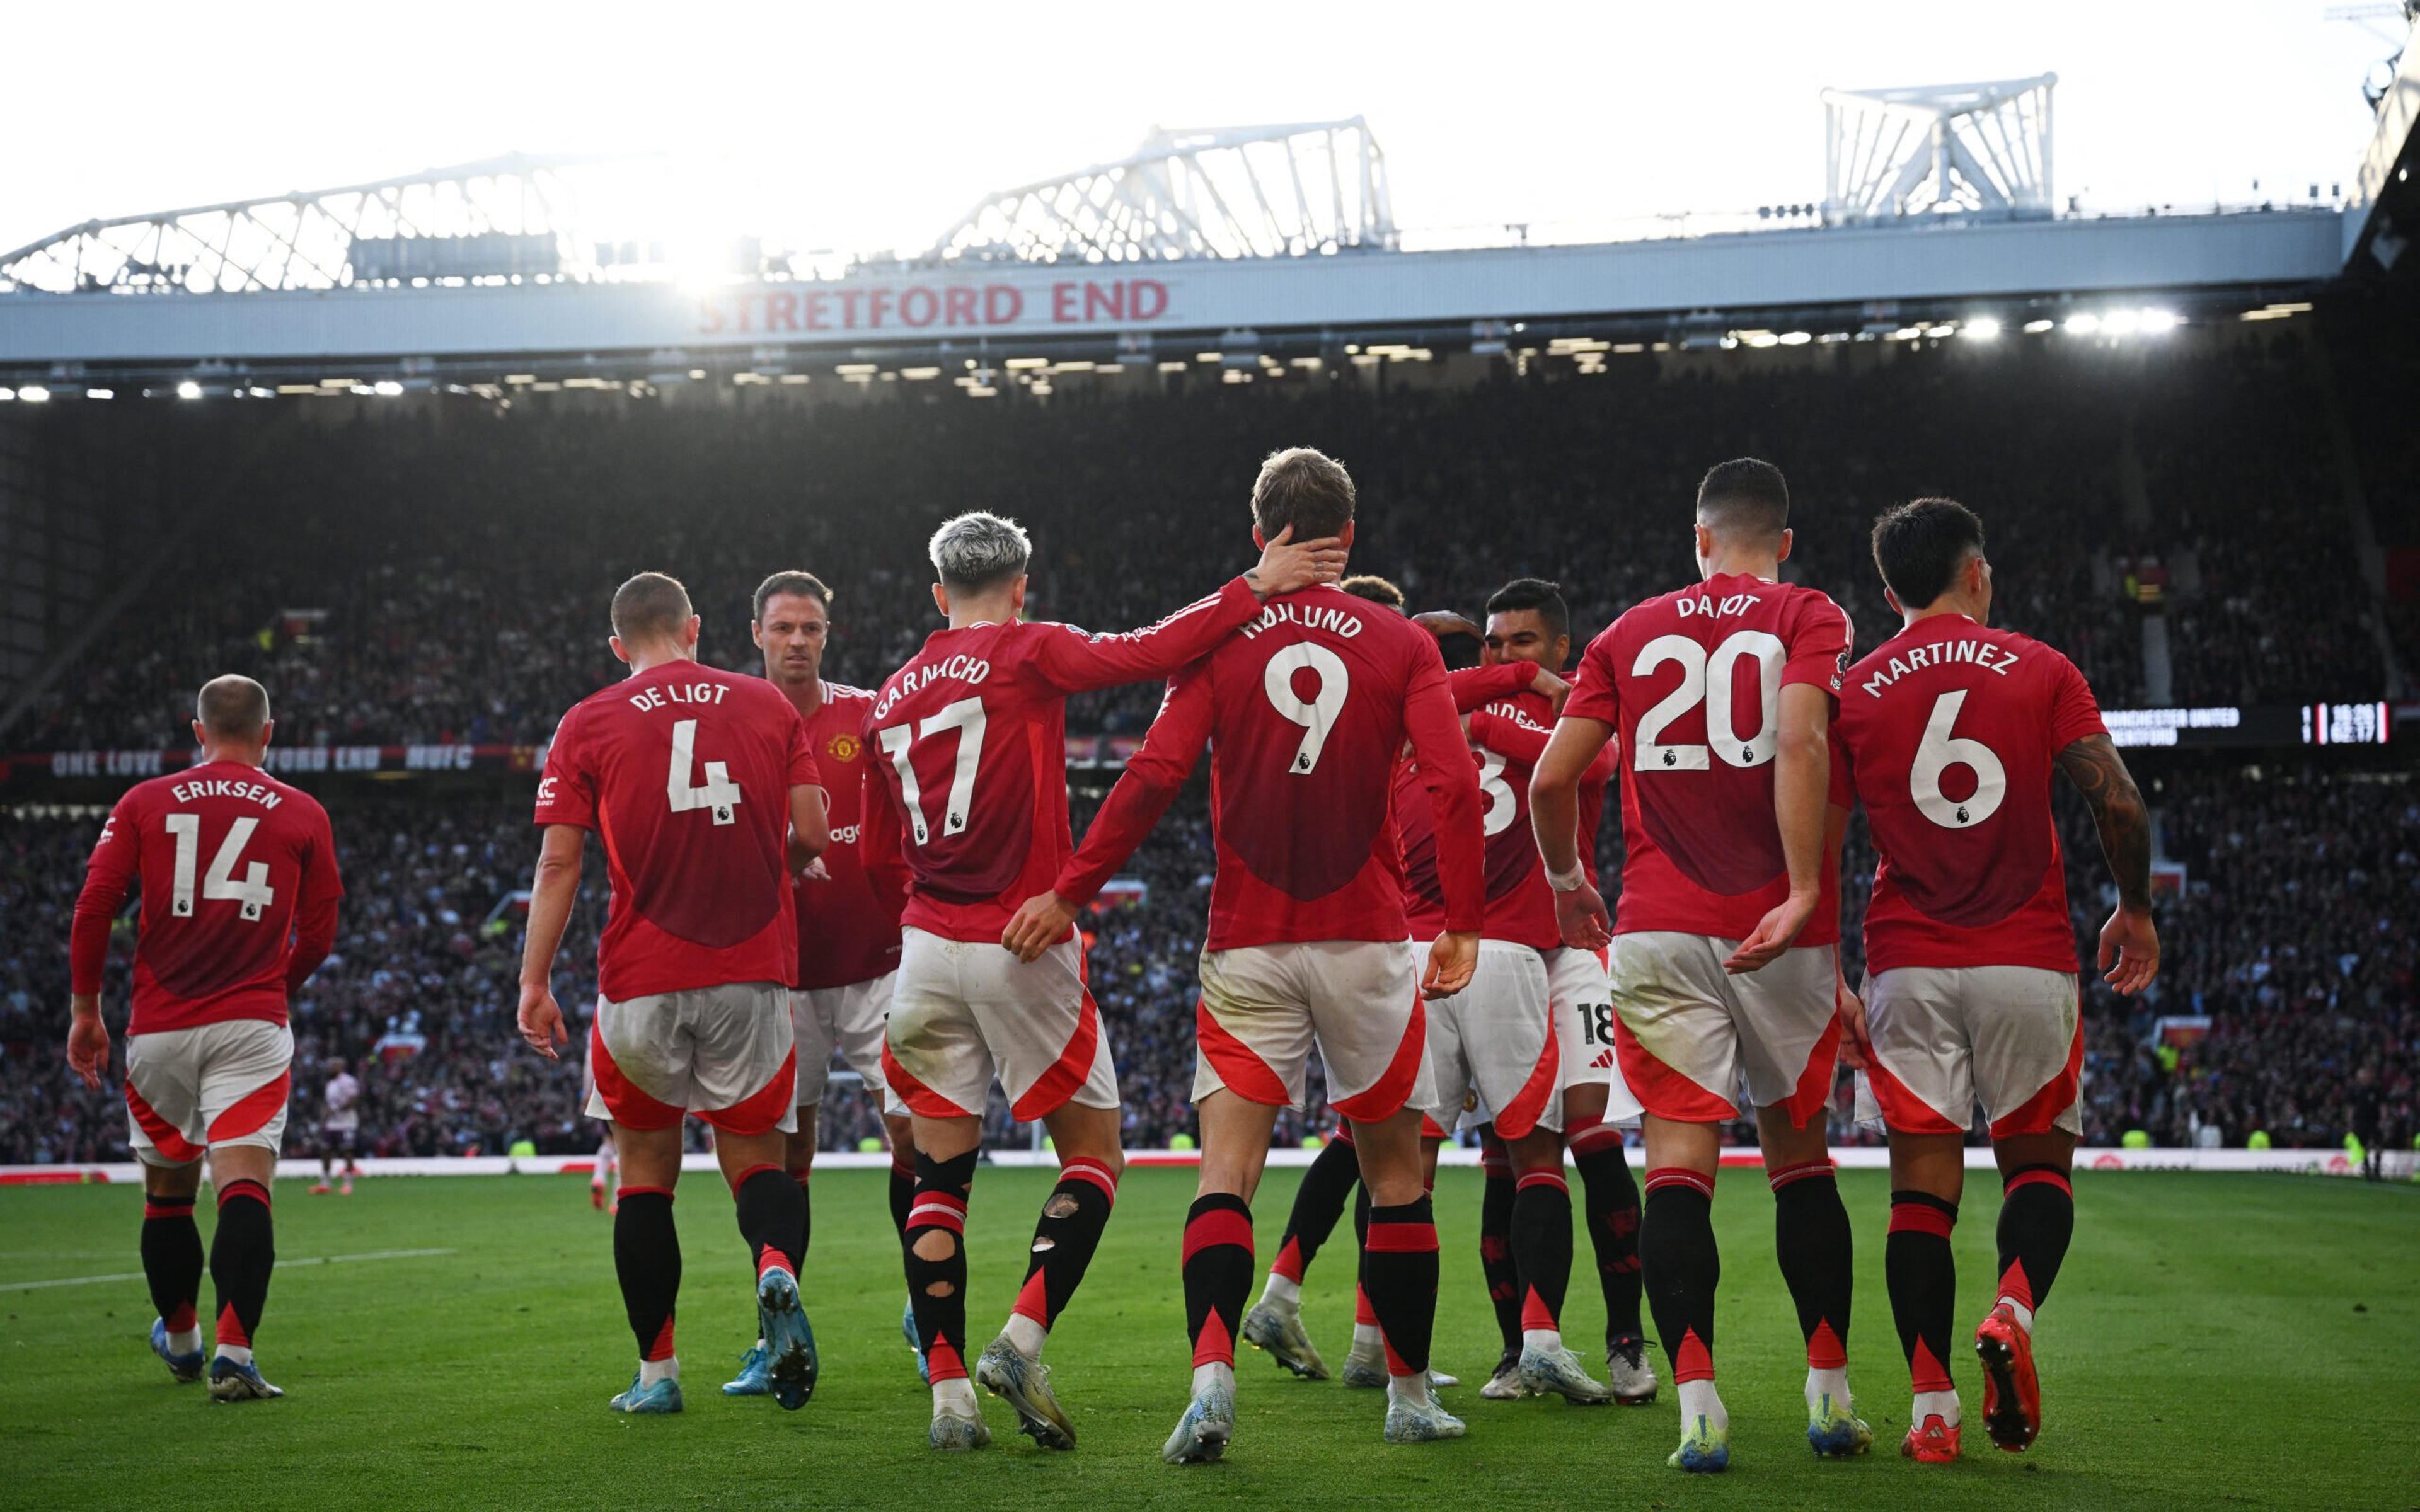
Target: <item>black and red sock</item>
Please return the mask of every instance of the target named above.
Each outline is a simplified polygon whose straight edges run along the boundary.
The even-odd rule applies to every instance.
[[[1385,1341],[1389,1373],[1396,1376],[1423,1375],[1429,1367],[1440,1265],[1432,1198],[1425,1195],[1410,1204],[1371,1208],[1362,1258],[1362,1286]]]
[[[2071,1181],[2067,1170],[2052,1165],[2024,1166],[2007,1177],[1997,1231],[2000,1279],[1997,1296],[2012,1300],[2029,1310],[2038,1309],[2050,1292],[2071,1240],[2074,1219]]]
[[[1915,1393],[1949,1392],[1955,1389],[1947,1368],[1955,1311],[1955,1263],[1951,1238],[1958,1213],[1957,1204],[1924,1192],[1893,1191],[1885,1252],[1886,1283],[1895,1321]]]
[[[1720,1276],[1719,1254],[1711,1222],[1712,1178],[1683,1167],[1664,1167],[1648,1172],[1639,1238],[1644,1291],[1676,1383],[1714,1377],[1711,1355],[1714,1340],[1714,1302]]]
[[[674,1318],[682,1268],[680,1246],[673,1213],[674,1194],[666,1188],[626,1186],[618,1191],[613,1224],[614,1259],[628,1320],[644,1361],[661,1361],[675,1354]]]
[[[970,1150],[941,1163],[921,1152],[916,1155],[917,1178],[913,1202],[903,1235],[905,1260],[910,1301],[931,1382],[966,1379],[966,1288],[968,1270],[963,1239],[967,1204],[979,1151]],[[937,1258],[918,1255],[919,1247],[943,1252]]]
[[[1272,1264],[1272,1273],[1299,1284],[1306,1271],[1341,1219],[1359,1176],[1357,1153],[1346,1124],[1328,1141],[1304,1173],[1289,1212],[1279,1253]]]
[[[1198,1196],[1189,1210],[1183,1241],[1181,1262],[1188,1334],[1193,1343],[1192,1364],[1197,1367],[1212,1364],[1233,1365],[1234,1343],[1254,1271],[1252,1221],[1248,1204],[1238,1195],[1213,1193]]]
[[[1043,1206],[1030,1251],[1029,1270],[1013,1311],[1050,1330],[1081,1281],[1100,1242],[1114,1203],[1116,1178],[1105,1165],[1092,1159],[1073,1158],[1063,1164],[1061,1179]]]
[[[777,1165],[764,1164],[744,1169],[732,1182],[737,1226],[751,1252],[758,1276],[776,1266],[788,1270],[795,1279],[802,1263],[806,1226],[806,1203],[802,1186]]]
[[[250,1349],[263,1310],[275,1258],[269,1189],[260,1181],[240,1178],[218,1188],[218,1220],[209,1261],[218,1305],[217,1343]]]
[[[1606,1342],[1641,1335],[1641,1286],[1638,1243],[1640,1199],[1638,1187],[1627,1163],[1621,1131],[1600,1121],[1570,1133],[1568,1141],[1582,1185],[1581,1203],[1606,1311]]]
[[[1772,1170],[1768,1178],[1776,1200],[1776,1242],[1779,1267],[1797,1311],[1810,1369],[1845,1369],[1854,1272],[1853,1231],[1838,1188],[1835,1163],[1825,1158]]]
[[[188,1196],[147,1196],[140,1242],[142,1264],[154,1306],[171,1335],[190,1331],[197,1327],[196,1302],[206,1257],[194,1215],[195,1197]]]
[[[894,1145],[892,1149],[888,1187],[889,1206],[895,1230],[904,1243],[908,1216],[913,1205],[916,1182],[915,1152],[912,1148],[904,1148]]]
[[[1572,1205],[1566,1177],[1559,1170],[1533,1170],[1519,1175],[1512,1221],[1512,1241],[1522,1293],[1519,1326],[1525,1331],[1559,1332],[1559,1314],[1565,1299],[1573,1259]]]
[[[1516,1355],[1521,1342],[1523,1304],[1512,1231],[1517,1194],[1508,1149],[1491,1132],[1482,1139],[1481,1164],[1483,1180],[1479,1242],[1481,1269],[1506,1355]]]

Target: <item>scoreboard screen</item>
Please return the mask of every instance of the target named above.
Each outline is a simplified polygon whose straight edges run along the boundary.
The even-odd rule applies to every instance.
[[[2116,745],[2122,747],[2273,747],[2291,745],[2389,745],[2393,727],[2392,706],[2384,702],[2289,705],[2183,707],[2105,711],[2102,717]]]

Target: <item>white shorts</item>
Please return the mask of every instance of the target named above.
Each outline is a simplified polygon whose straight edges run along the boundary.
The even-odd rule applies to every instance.
[[[2078,975],[2031,967],[1994,965],[1972,967],[1900,967],[1868,977],[1863,995],[1875,1059],[1867,1078],[1888,1128],[1899,1133],[1963,1134],[1979,1100],[1994,1138],[2059,1131],[2080,1135],[2079,1087],[2082,1055]]]
[[[1799,1128],[1821,1113],[1830,1096],[1839,1032],[1835,1014],[1837,946],[1797,947],[1755,973],[1733,976],[1722,967],[1739,941],[1670,932],[1638,932],[1616,936],[1610,956],[1618,1057],[1627,1089],[1646,1114],[1680,1122],[1720,1122],[1740,1117],[1739,1089],[1745,1082],[1747,1102],[1757,1108],[1780,1107]]]
[[[1315,1042],[1324,1064],[1328,1101],[1342,1117],[1358,1123],[1380,1122],[1408,1106],[1435,1108],[1437,1099],[1425,1051],[1427,1012],[1419,995],[1416,948],[1405,942],[1334,941],[1286,943],[1203,952],[1201,958],[1194,1103],[1223,1087],[1256,1103],[1301,1108],[1305,1101],[1307,1059]]]
[[[866,981],[833,988],[791,990],[789,1006],[798,1055],[797,1105],[818,1105],[825,1096],[834,1051],[861,1077],[869,1093],[883,1099],[887,1112],[895,1100],[885,1097],[887,1083],[882,1066],[882,1052],[896,978],[895,971]]]
[[[1617,1051],[1611,985],[1605,954],[1563,946],[1544,953],[1561,1060],[1564,1095],[1582,1086],[1602,1086],[1607,1089],[1607,1107],[1602,1122],[1636,1128],[1641,1112],[1622,1078]]]
[[[1475,1096],[1493,1111],[1493,1121],[1500,1138],[1520,1139],[1535,1129],[1561,1130],[1561,1054],[1544,963],[1536,949],[1504,941],[1481,940],[1473,979],[1462,993],[1427,1005],[1427,1061],[1435,1090],[1435,1121],[1449,1128]]]
[[[293,1041],[288,1027],[259,1019],[239,1019],[127,1037],[125,1094],[130,1113],[130,1142],[140,1161],[159,1166],[183,1166],[200,1158],[208,1147],[221,1145],[257,1146],[278,1153],[287,1116]]]
[[[729,1134],[753,1135],[796,1130],[793,1090],[797,1057],[787,1006],[788,989],[776,983],[749,982],[640,996],[621,1004],[599,997],[589,1043],[589,1070],[595,1083],[586,1114],[641,1131],[676,1127],[689,1111]]]
[[[909,1112],[930,1118],[981,1117],[995,1076],[1005,1090],[1017,1121],[1038,1120],[1072,1101],[1087,1107],[1117,1108],[1120,1103],[1109,1041],[1087,980],[1087,964],[1080,939],[1072,936],[1026,964],[995,941],[962,943],[910,927],[904,930],[882,1063],[890,1087]]]

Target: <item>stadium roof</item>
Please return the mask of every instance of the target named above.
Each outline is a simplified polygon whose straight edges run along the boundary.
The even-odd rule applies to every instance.
[[[371,183],[86,223],[0,256],[0,389],[93,380],[211,393],[495,382],[514,373],[602,384],[1012,356],[1108,361],[1333,352],[1346,345],[1498,349],[1509,335],[1694,343],[1762,329],[1870,334],[1978,317],[2009,323],[2062,317],[2082,301],[2149,301],[2188,315],[2297,300],[2340,270],[2368,206],[2214,207],[2202,213],[2055,214],[2052,200],[2048,75],[2006,83],[1828,94],[1832,169],[1823,200],[1729,217],[1692,216],[1556,235],[1505,226],[1482,247],[1420,238],[1396,224],[1382,151],[1363,119],[1154,132],[1127,157],[988,195],[919,255],[833,259],[733,236],[705,250],[634,233],[599,212],[598,182],[662,162],[511,156]]]

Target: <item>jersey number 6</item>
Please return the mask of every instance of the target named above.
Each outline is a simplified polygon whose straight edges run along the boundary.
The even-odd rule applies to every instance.
[[[1911,797],[1918,810],[1929,821],[1946,828],[1965,828],[1990,818],[2004,802],[2007,781],[2004,764],[1994,752],[1980,741],[1950,734],[1968,693],[1961,689],[1941,694],[1934,704],[1910,770]],[[1957,801],[1945,796],[1941,780],[1948,767],[1963,764],[1975,773],[1976,788],[1969,797]]]

